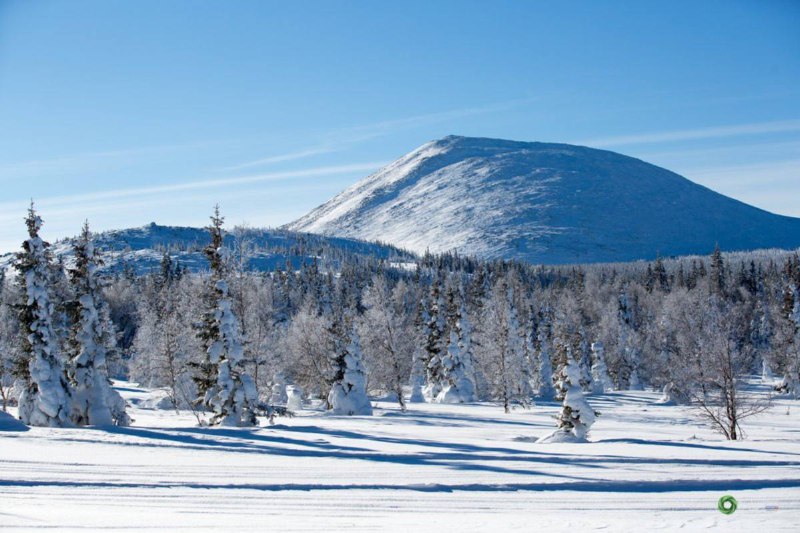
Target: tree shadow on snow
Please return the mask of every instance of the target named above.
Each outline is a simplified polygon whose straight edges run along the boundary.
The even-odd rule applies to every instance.
[[[408,446],[418,446],[426,448],[421,452],[389,453],[365,448],[334,444],[324,439],[307,440],[266,433],[265,429],[183,428],[169,429],[115,428],[104,431],[141,438],[143,442],[116,442],[112,445],[163,447],[158,441],[180,444],[179,449],[261,454],[278,456],[351,460],[418,466],[444,467],[459,470],[491,472],[531,476],[559,477],[575,480],[587,480],[583,477],[536,470],[532,466],[561,464],[592,469],[617,469],[626,465],[661,465],[668,464],[711,467],[800,467],[800,462],[726,459],[641,457],[617,455],[563,454],[541,450],[525,450],[447,442],[435,442],[416,439],[371,435],[345,430],[335,430],[312,426],[274,426],[267,431],[293,432],[356,440],[363,443],[378,442]]]
[[[751,448],[744,448],[733,445],[725,446],[719,446],[678,441],[670,441],[650,440],[630,438],[621,438],[617,439],[606,439],[595,442],[602,443],[620,443],[644,445],[675,447],[720,451],[731,452],[749,452],[782,455],[800,456],[800,454],[790,452],[763,450]]]
[[[702,480],[686,479],[659,481],[590,481],[539,483],[483,483],[449,484],[440,483],[424,484],[308,484],[298,483],[276,484],[245,483],[239,484],[222,484],[183,482],[144,483],[49,480],[0,480],[0,487],[49,487],[94,488],[98,489],[117,488],[153,489],[168,488],[212,490],[251,490],[272,492],[287,491],[385,490],[400,490],[420,492],[519,492],[523,491],[540,492],[569,491],[607,493],[658,493],[707,491],[718,492],[780,488],[800,488],[800,479],[751,479],[747,480],[713,479]]]

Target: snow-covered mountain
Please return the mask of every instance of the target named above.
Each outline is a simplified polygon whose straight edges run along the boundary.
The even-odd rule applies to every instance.
[[[246,229],[240,232],[226,233],[225,244],[232,250],[246,250],[248,268],[255,270],[273,270],[277,267],[284,268],[288,259],[295,268],[316,260],[323,265],[336,266],[342,257],[359,256],[401,261],[412,259],[412,255],[391,246],[349,239],[303,234],[281,229]],[[105,270],[119,271],[127,268],[138,274],[147,273],[158,268],[165,252],[183,267],[193,271],[208,270],[208,262],[203,253],[203,249],[209,242],[208,230],[200,228],[163,226],[152,223],[142,227],[104,232],[95,235],[95,244],[102,254]],[[51,249],[55,257],[70,265],[73,257],[72,238],[54,242]],[[0,255],[0,269],[11,267],[14,259],[14,253]]]
[[[488,258],[514,258],[540,263],[615,262],[674,255],[707,254],[718,243],[724,251],[764,248],[795,248],[800,246],[800,219],[772,214],[717,193],[665,169],[613,152],[571,145],[450,136],[426,144],[356,184],[286,227],[292,230],[386,242],[417,252],[441,252],[455,249],[462,253]]]

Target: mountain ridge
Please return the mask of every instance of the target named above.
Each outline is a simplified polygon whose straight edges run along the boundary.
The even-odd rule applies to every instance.
[[[267,271],[286,268],[287,260],[295,268],[314,262],[336,265],[343,256],[358,256],[404,262],[415,258],[409,253],[391,246],[351,239],[320,236],[280,229],[245,228],[224,232],[224,243],[233,254],[242,242],[246,250],[246,268],[255,271]],[[210,241],[208,229],[182,226],[167,226],[151,223],[144,226],[100,232],[94,235],[94,241],[104,263],[100,269],[109,272],[118,272],[129,269],[138,274],[157,271],[165,253],[182,267],[195,272],[209,270],[208,262],[203,251]],[[54,242],[50,248],[52,255],[68,265],[72,264],[74,252],[72,246],[75,238],[67,238]],[[15,257],[15,252],[0,254],[0,270],[11,268]]]

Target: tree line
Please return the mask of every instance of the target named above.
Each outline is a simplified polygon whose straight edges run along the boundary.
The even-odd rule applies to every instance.
[[[139,276],[128,269],[101,275],[88,227],[76,241],[75,266],[67,268],[52,259],[37,233],[42,222],[31,208],[27,222],[30,235],[16,261],[17,274],[0,282],[0,368],[4,403],[16,397],[28,423],[46,425],[95,423],[82,406],[107,405],[114,421],[125,423],[106,377],[129,378],[146,386],[163,388],[172,407],[193,409],[204,424],[248,425],[286,405],[316,399],[338,414],[370,414],[370,397],[392,398],[405,410],[409,402],[498,402],[506,411],[540,400],[561,400],[560,429],[582,439],[595,415],[582,395],[648,388],[663,390],[663,402],[691,405],[728,439],[741,438],[741,419],[766,408],[746,387],[746,378],[755,374],[774,380],[776,392],[796,395],[800,372],[800,262],[796,253],[777,251],[723,254],[717,248],[710,257],[662,258],[652,262],[571,266],[541,266],[512,261],[485,261],[450,253],[398,259],[341,254],[334,265],[322,256],[308,258],[302,264],[263,272],[248,268],[246,242],[225,243],[222,217],[216,211],[209,227],[208,272],[190,272],[165,252],[159,269]]]

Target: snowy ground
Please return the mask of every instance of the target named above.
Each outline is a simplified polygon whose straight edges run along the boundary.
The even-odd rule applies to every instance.
[[[332,417],[313,410],[256,430],[200,429],[190,414],[132,408],[135,427],[112,430],[101,429],[0,431],[0,530],[57,529],[67,530],[108,529],[242,531],[510,531],[626,531],[718,529],[728,531],[797,531],[800,520],[800,402],[779,401],[771,411],[745,425],[749,440],[729,444],[695,422],[685,408],[655,405],[659,394],[643,392],[591,397],[592,405],[602,413],[587,444],[536,444],[530,440],[551,432],[556,405],[544,404],[507,415],[493,405],[415,405],[404,415],[391,403],[378,402],[374,417]],[[716,510],[717,500],[724,494],[735,495],[739,509],[729,517]],[[149,392],[126,385],[120,390],[133,403],[147,397]]]

